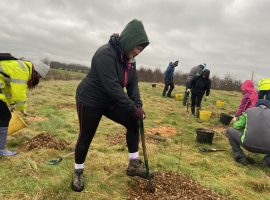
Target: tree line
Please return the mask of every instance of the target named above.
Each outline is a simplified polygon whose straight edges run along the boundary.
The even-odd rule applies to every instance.
[[[239,80],[235,80],[231,74],[226,74],[223,79],[215,75],[211,76],[212,84],[212,89],[222,90],[233,91],[241,91],[241,86],[242,82]],[[152,69],[143,67],[139,69],[137,69],[137,73],[139,81],[154,83],[158,83],[163,82],[164,78],[164,72],[163,72],[159,69]],[[54,69],[60,69],[70,71],[85,73],[88,73],[90,67],[79,64],[68,64],[56,61],[51,61],[50,63],[50,67]],[[183,85],[185,86],[188,73],[176,72],[174,75],[174,80],[175,84],[179,85]],[[61,80],[60,76],[59,77]],[[65,80],[67,79],[66,77]]]

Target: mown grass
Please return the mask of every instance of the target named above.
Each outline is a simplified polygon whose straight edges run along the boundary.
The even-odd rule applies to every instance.
[[[29,92],[28,112],[33,115],[47,117],[48,121],[38,122],[28,121],[29,127],[13,135],[8,137],[7,147],[20,151],[17,156],[8,158],[0,157],[0,199],[120,199],[125,199],[128,195],[127,191],[130,185],[134,184],[131,178],[124,176],[128,161],[127,149],[125,143],[115,145],[111,145],[108,136],[117,136],[125,132],[124,128],[104,117],[101,122],[91,146],[85,165],[85,190],[80,193],[73,192],[70,188],[70,182],[72,178],[74,161],[72,157],[66,159],[56,166],[47,165],[46,161],[73,151],[78,135],[78,123],[75,106],[75,91],[79,81],[60,81],[52,80],[41,82],[38,88]],[[145,120],[145,128],[160,127],[166,125],[177,129],[177,134],[166,139],[166,140],[153,143],[147,143],[149,158],[150,170],[158,172],[173,171],[190,176],[204,186],[232,199],[270,199],[270,193],[269,170],[260,168],[258,164],[245,167],[234,162],[227,139],[220,131],[215,135],[212,147],[225,148],[226,152],[208,153],[201,153],[196,149],[201,145],[196,142],[195,128],[202,127],[220,130],[224,127],[219,123],[218,119],[220,112],[234,112],[238,106],[241,96],[239,92],[216,91],[212,90],[209,100],[203,103],[203,109],[214,111],[213,116],[209,122],[203,122],[191,116],[182,105],[182,101],[175,101],[175,99],[165,98],[161,96],[163,84],[158,84],[156,88],[152,88],[150,83],[140,83],[141,94],[147,116]],[[45,132],[53,135],[57,138],[67,140],[71,145],[65,150],[61,151],[49,149],[43,149],[27,151],[22,148],[23,143],[28,139]],[[216,99],[225,100],[224,108],[216,108],[215,103]],[[247,153],[247,155],[259,162],[263,155]],[[184,87],[177,85],[173,93],[183,93]]]

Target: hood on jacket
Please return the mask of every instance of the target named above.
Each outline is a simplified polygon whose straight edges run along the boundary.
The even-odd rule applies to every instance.
[[[208,69],[206,69],[202,71],[201,76],[202,78],[207,79],[209,78],[210,74],[210,70]]]
[[[259,99],[256,104],[255,106],[258,107],[261,105],[263,105],[267,107],[269,110],[270,106],[270,102],[268,100],[264,99]]]
[[[136,19],[135,19],[130,22],[129,22],[121,33],[119,42],[120,46],[124,52],[125,55],[127,56],[130,51],[137,46],[140,46],[144,48],[149,44],[149,41],[143,25],[142,22]]]
[[[241,89],[244,93],[253,91],[254,89],[255,91],[254,86],[254,85],[252,81],[251,80],[248,80],[244,81],[245,82],[241,85]]]
[[[251,107],[255,106],[256,103],[258,99],[258,94],[254,87],[254,85],[252,81],[251,80],[248,80],[244,81],[244,82],[241,87],[241,89],[243,93],[248,95],[249,93],[250,95],[249,97],[251,101]]]

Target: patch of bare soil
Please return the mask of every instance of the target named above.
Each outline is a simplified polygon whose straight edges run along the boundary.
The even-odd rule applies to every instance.
[[[62,150],[66,148],[69,144],[67,141],[60,139],[61,140],[56,140],[54,137],[49,134],[43,133],[40,134],[29,140],[24,143],[23,148],[26,150],[38,149],[45,148],[49,148],[58,150]]]
[[[132,200],[178,200],[182,199],[189,200],[225,200],[228,199],[216,193],[202,187],[200,184],[188,177],[184,176],[171,172],[164,173],[157,173],[152,180],[152,183],[155,189],[155,193],[148,192],[146,188],[147,184],[147,179],[135,178],[136,183],[129,191],[130,197],[127,199]]]
[[[157,135],[165,137],[167,137],[175,135],[177,132],[175,128],[168,126],[164,126],[160,127],[152,128],[147,128],[146,130],[146,134]]]

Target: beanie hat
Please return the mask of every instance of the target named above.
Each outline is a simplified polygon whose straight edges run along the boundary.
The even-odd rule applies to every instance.
[[[46,76],[50,68],[50,66],[46,64],[45,64],[39,60],[34,60],[33,62],[32,60],[33,67],[34,65],[34,70],[43,78]]]
[[[259,99],[256,104],[255,106],[258,107],[261,105],[263,105],[267,107],[268,108],[270,108],[270,102],[268,100],[264,99]]]
[[[178,60],[173,63],[175,65],[173,66],[178,66],[178,62],[180,62]]]
[[[204,63],[199,65],[201,69],[205,69],[206,68],[206,64]]]

